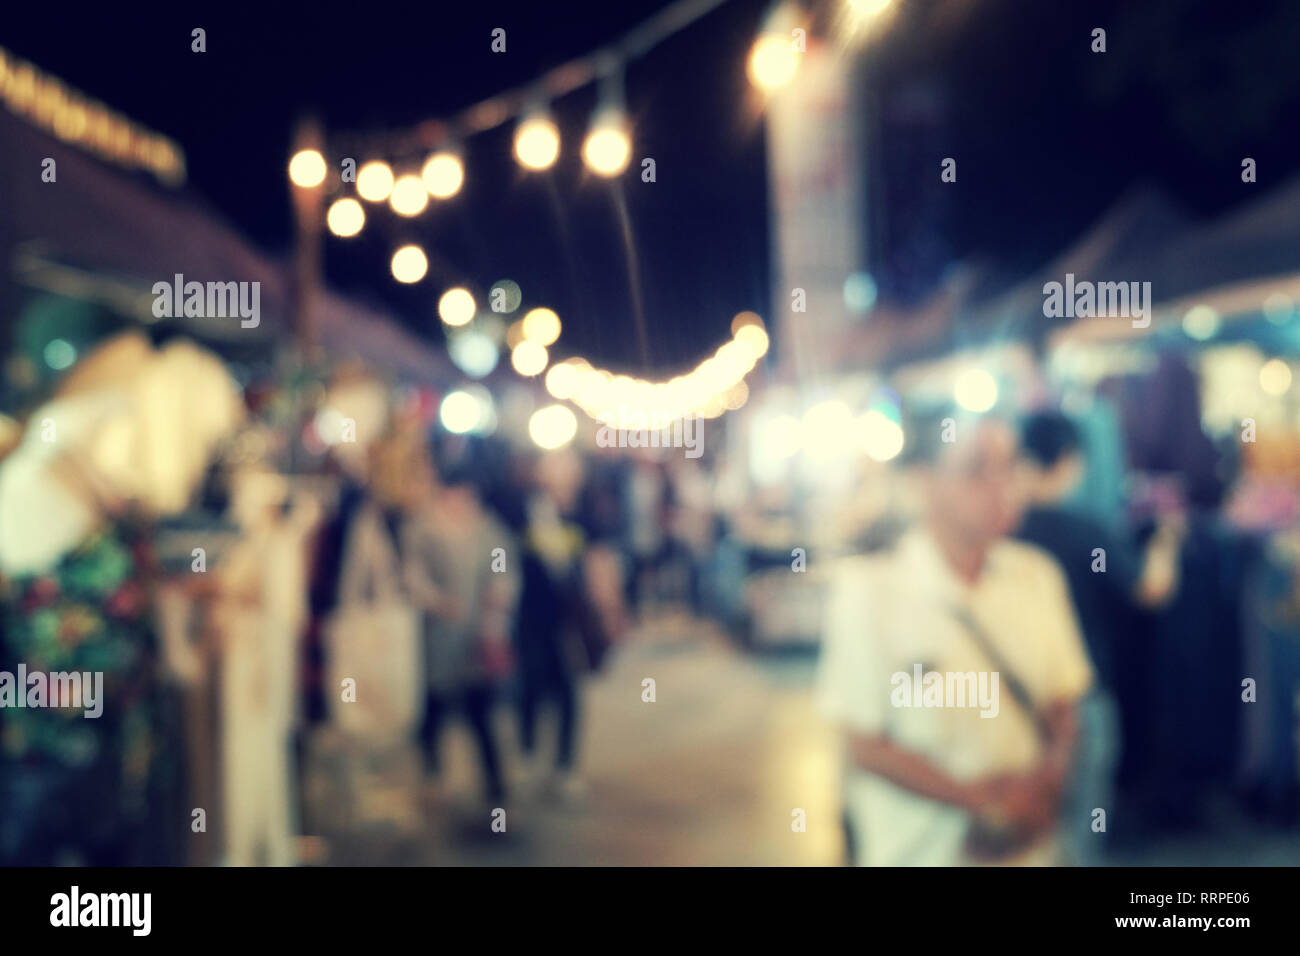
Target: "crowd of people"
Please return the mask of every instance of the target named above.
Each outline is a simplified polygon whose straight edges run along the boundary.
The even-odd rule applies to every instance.
[[[606,530],[578,505],[584,482],[580,458],[563,454],[528,461],[503,461],[496,475],[488,449],[469,440],[444,440],[435,454],[418,422],[397,427],[371,448],[368,480],[346,480],[340,506],[325,533],[339,548],[337,579],[322,560],[318,583],[328,594],[317,605],[323,615],[348,617],[347,627],[336,627],[331,644],[349,641],[354,632],[392,627],[394,606],[409,610],[423,668],[418,733],[428,773],[436,779],[443,725],[453,714],[463,717],[473,733],[481,763],[483,796],[488,802],[504,800],[507,788],[493,717],[506,677],[515,676],[519,739],[530,756],[538,750],[538,712],[554,707],[557,727],[547,785],[557,794],[573,798],[581,792],[576,770],[581,675],[599,667],[604,650],[623,633],[623,593],[616,556],[601,540]],[[320,694],[334,694],[338,688],[321,686]]]
[[[103,670],[111,703],[102,722],[69,720],[62,711],[0,711],[6,807],[0,858],[19,862],[292,864],[312,855],[296,837],[322,828],[345,795],[314,790],[312,780],[334,750],[381,753],[419,748],[426,805],[445,799],[443,741],[453,723],[468,729],[479,757],[479,797],[490,807],[501,805],[522,785],[563,805],[581,804],[582,685],[624,636],[637,605],[652,598],[665,565],[681,567],[686,581],[698,581],[681,539],[698,532],[673,501],[674,472],[666,462],[571,448],[548,452],[506,438],[455,435],[438,426],[435,403],[350,366],[329,380],[330,400],[363,422],[357,440],[312,444],[324,386],[309,386],[315,402],[293,404],[280,386],[187,383],[199,403],[242,391],[241,407],[197,449],[193,437],[166,432],[152,446],[149,419],[169,412],[167,396],[123,375],[92,395],[96,407],[119,409],[113,439],[140,457],[107,474],[92,442],[41,444],[36,426],[52,417],[69,427],[59,397],[28,415],[33,425],[2,453],[4,512],[23,518],[7,523],[0,573],[0,669]],[[195,463],[162,508],[140,489],[149,479],[139,461],[154,452]],[[34,529],[67,509],[86,517],[57,548]],[[501,731],[511,726],[521,754],[507,754]],[[141,362],[162,361],[142,345]],[[175,342],[161,356],[191,347]]]
[[[1300,679],[1294,643],[1297,554],[1287,522],[1255,528],[1238,521],[1250,482],[1190,480],[1163,458],[1169,488],[1143,486],[1130,472],[1119,520],[1107,520],[1096,465],[1128,474],[1142,447],[1106,454],[1093,420],[1050,407],[1018,418],[903,402],[903,456],[848,484],[849,498],[871,491],[862,534],[835,517],[842,553],[812,547],[809,574],[774,527],[799,527],[799,481],[737,491],[724,441],[699,460],[574,444],[551,452],[506,436],[455,435],[438,424],[435,397],[344,366],[287,396],[284,375],[238,388],[220,361],[181,341],[160,349],[120,340],[85,362],[0,453],[0,671],[103,672],[106,705],[99,721],[49,707],[0,710],[1,860],[17,862],[290,864],[333,859],[305,835],[356,830],[366,759],[414,765],[413,799],[425,811],[467,799],[447,789],[448,728],[461,726],[477,754],[475,813],[509,805],[524,791],[564,807],[583,805],[583,686],[656,601],[713,616],[743,644],[745,609],[774,581],[786,596],[821,594],[819,702],[848,740],[843,800],[853,858],[870,864],[1104,862],[1109,846],[1171,829],[1205,827],[1215,800],[1232,790],[1268,820],[1294,816],[1296,776],[1288,692]],[[971,707],[930,699],[935,674],[943,694],[971,675]],[[1260,707],[1243,709],[1242,675],[1260,683]],[[327,425],[342,414],[356,427],[355,441],[332,436]],[[979,679],[998,678],[987,699]]]

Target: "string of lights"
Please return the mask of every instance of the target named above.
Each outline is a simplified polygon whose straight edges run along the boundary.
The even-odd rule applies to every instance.
[[[354,195],[343,195],[342,179],[327,184],[327,164],[319,149],[304,149],[291,157],[288,176],[299,189],[324,188],[333,199],[326,212],[326,225],[335,236],[346,239],[360,234],[367,222],[366,204],[387,203],[395,214],[408,218],[420,216],[435,202],[456,197],[466,178],[464,144],[469,137],[517,119],[513,143],[515,161],[529,171],[551,169],[561,153],[561,137],[547,104],[590,83],[598,83],[598,102],[580,152],[589,171],[608,179],[625,172],[633,150],[625,108],[623,78],[627,64],[721,5],[726,0],[678,0],[611,44],[546,72],[534,81],[470,106],[448,120],[428,120],[406,130],[384,133],[340,133],[328,137],[337,150],[366,157],[355,171]],[[715,417],[744,405],[749,393],[745,378],[767,351],[769,341],[761,319],[753,313],[740,313],[732,323],[732,338],[687,373],[659,382],[613,373],[575,355],[551,366],[550,349],[561,335],[561,318],[551,309],[538,306],[510,325],[503,336],[514,371],[525,379],[543,375],[546,390],[557,400],[571,402],[591,417],[606,421],[642,413],[652,429],[685,416]],[[454,361],[473,378],[495,369],[497,344],[488,334],[469,328],[479,311],[471,291],[459,285],[444,292],[437,305]],[[418,284],[429,272],[428,256],[418,245],[405,244],[395,250],[389,265],[396,282]],[[551,432],[568,430],[554,412]]]
[[[146,170],[167,186],[175,186],[184,182],[186,171],[184,154],[176,143],[122,116],[21,59],[0,48],[0,99],[11,112],[48,131],[63,141],[75,144],[123,168]]]

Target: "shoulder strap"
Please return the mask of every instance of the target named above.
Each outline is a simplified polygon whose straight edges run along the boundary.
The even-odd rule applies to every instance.
[[[1050,730],[1044,717],[1035,704],[1028,690],[1008,664],[971,613],[965,608],[954,605],[949,607],[950,613],[997,671],[1018,706],[1030,717],[1041,740],[1046,743],[1050,740]]]

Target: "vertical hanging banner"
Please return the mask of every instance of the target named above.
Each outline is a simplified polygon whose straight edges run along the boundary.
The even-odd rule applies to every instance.
[[[845,280],[860,267],[864,250],[862,191],[863,152],[852,84],[853,61],[811,38],[789,85],[775,92],[767,106],[767,146],[771,195],[774,278],[772,310],[781,344],[781,373],[802,376],[835,369],[837,345],[855,318],[846,307],[843,293]]]

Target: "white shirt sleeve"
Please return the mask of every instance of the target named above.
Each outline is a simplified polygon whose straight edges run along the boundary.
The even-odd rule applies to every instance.
[[[1077,700],[1090,688],[1094,679],[1093,671],[1079,626],[1071,597],[1062,571],[1051,558],[1043,561],[1044,632],[1049,648],[1048,681],[1044,689],[1046,701]]]
[[[869,607],[868,588],[863,576],[870,571],[859,562],[847,562],[831,579],[823,626],[816,695],[819,708],[826,717],[848,730],[863,734],[879,734],[885,730],[890,685],[881,663],[882,658]]]

